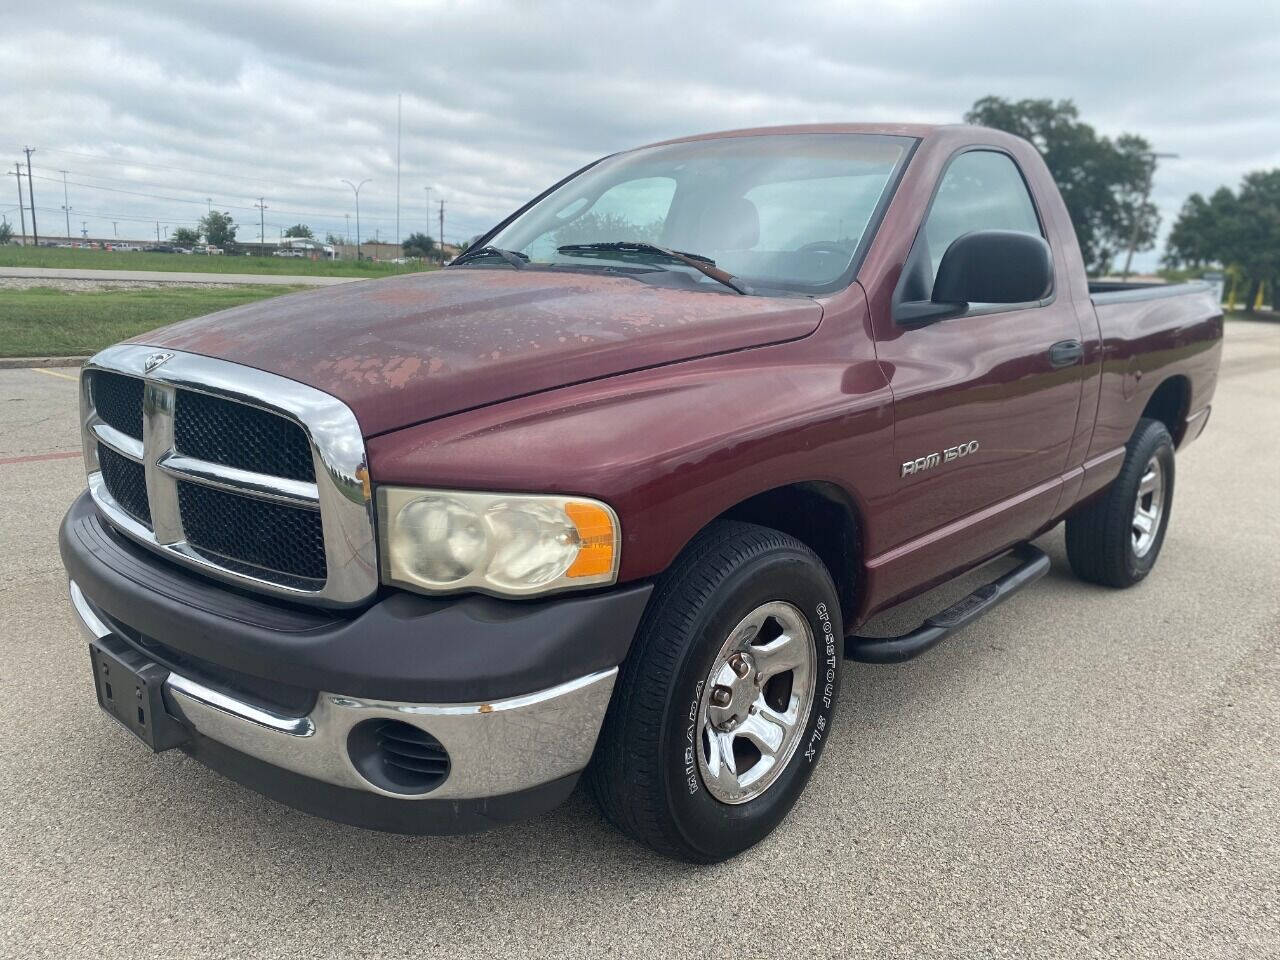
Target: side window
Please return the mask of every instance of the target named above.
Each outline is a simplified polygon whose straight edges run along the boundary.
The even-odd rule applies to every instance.
[[[924,226],[923,237],[926,242],[930,269],[926,297],[932,292],[933,279],[944,254],[952,242],[961,235],[977,230],[998,229],[1043,236],[1027,186],[1013,161],[1006,154],[980,150],[963,153],[951,163],[944,176]]]
[[[624,240],[660,243],[666,219],[676,188],[675,180],[667,177],[651,177],[626,181],[612,186],[590,203],[583,196],[573,199],[557,213],[565,222],[560,227],[544,233],[525,249],[535,259],[550,257],[558,246],[576,243],[606,242]]]

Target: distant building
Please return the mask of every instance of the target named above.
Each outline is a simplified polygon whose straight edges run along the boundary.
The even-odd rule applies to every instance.
[[[276,245],[275,253],[282,255],[299,255],[313,259],[335,259],[338,255],[335,246],[310,237],[282,237]]]

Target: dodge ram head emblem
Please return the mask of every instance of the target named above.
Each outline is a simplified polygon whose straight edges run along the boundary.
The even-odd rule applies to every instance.
[[[173,353],[163,352],[159,352],[148,355],[144,360],[144,372],[150,372],[173,357]]]

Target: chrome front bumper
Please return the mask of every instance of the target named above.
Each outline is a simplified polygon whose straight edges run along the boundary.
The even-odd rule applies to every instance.
[[[590,759],[613,689],[618,669],[611,667],[534,693],[486,702],[427,704],[374,700],[321,692],[310,715],[286,716],[247,703],[172,671],[165,682],[166,698],[179,718],[201,735],[263,762],[330,784],[403,800],[459,800],[492,797],[530,789],[581,771]],[[392,718],[421,728],[439,741],[450,754],[450,774],[440,786],[420,796],[389,792],[365,779],[354,767],[347,752],[347,736],[356,723],[375,718]],[[114,632],[94,611],[76,582],[70,581],[70,599],[85,635],[99,641]]]

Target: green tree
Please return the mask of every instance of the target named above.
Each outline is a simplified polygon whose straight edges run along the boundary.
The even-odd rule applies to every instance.
[[[286,237],[309,238],[313,238],[314,235],[310,227],[302,223],[298,223],[285,229],[283,236]]]
[[[1076,231],[1086,265],[1094,272],[1108,272],[1116,256],[1125,253],[1136,230],[1137,250],[1147,250],[1153,247],[1159,224],[1157,208],[1149,201],[1149,186],[1155,163],[1148,140],[1133,134],[1124,134],[1113,140],[1097,134],[1093,127],[1079,120],[1078,110],[1071,100],[1029,99],[1011,101],[990,95],[975,102],[964,118],[966,122],[997,128],[1025,138],[1037,146],[1056,182]]]
[[[0,221],[0,246],[9,244],[13,240],[14,233],[12,225],[6,221]]]
[[[405,256],[427,258],[432,256],[435,249],[435,240],[421,232],[416,232],[409,235],[402,243],[402,248]]]
[[[182,247],[191,247],[200,242],[200,234],[196,229],[184,227],[180,227],[175,229],[171,235],[171,241],[176,245]]]
[[[1224,186],[1215,191],[1208,200],[1199,194],[1190,195],[1170,231],[1164,261],[1170,267],[1217,264],[1244,280],[1246,293],[1245,309],[1251,312],[1263,284],[1270,292],[1273,304],[1280,279],[1280,172],[1280,168],[1267,171],[1256,171],[1245,175],[1237,193]]]
[[[221,248],[226,248],[235,244],[237,226],[228,212],[211,211],[200,220],[200,230],[208,243]]]
[[[583,243],[622,241],[660,243],[663,223],[659,220],[645,225],[637,225],[624,216],[612,213],[600,214],[589,212],[578,217],[556,231],[554,235],[555,246]]]

